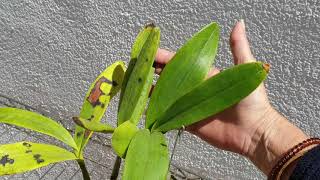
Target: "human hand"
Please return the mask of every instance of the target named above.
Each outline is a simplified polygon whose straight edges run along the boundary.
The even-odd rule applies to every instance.
[[[290,123],[271,106],[269,101],[263,83],[256,90],[236,105],[218,114],[187,127],[188,131],[196,135],[202,139],[215,146],[222,149],[238,153],[247,157],[260,169],[267,174],[281,155],[296,144],[306,139],[306,135],[300,130]],[[255,61],[250,49],[245,30],[245,26],[243,21],[237,22],[230,35],[230,45],[235,65]],[[160,74],[165,65],[174,55],[174,53],[163,49],[159,49],[156,56],[156,73]],[[214,76],[220,72],[216,67],[209,72],[208,77]]]

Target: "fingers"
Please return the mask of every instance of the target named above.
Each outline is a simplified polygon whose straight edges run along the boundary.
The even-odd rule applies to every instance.
[[[250,47],[248,40],[246,36],[244,20],[241,20],[237,22],[232,31],[230,37],[230,45],[231,49],[234,59],[234,64],[240,64],[250,62],[256,61],[255,60],[251,52]]]
[[[212,68],[209,72],[207,77],[209,78],[219,73],[220,71],[220,70],[216,68]]]
[[[157,52],[154,64],[155,72],[156,74],[160,74],[163,69],[167,63],[171,60],[175,53],[173,52],[167,51],[169,50],[161,49],[159,48]]]
[[[176,53],[172,52],[168,51],[169,50],[161,49],[159,48],[156,54],[155,62],[161,64],[167,64],[171,59],[174,55]]]

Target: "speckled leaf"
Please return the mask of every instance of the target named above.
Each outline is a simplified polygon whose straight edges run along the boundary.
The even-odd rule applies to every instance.
[[[105,69],[96,79],[92,84],[87,93],[85,97],[83,105],[80,113],[80,117],[90,121],[99,122],[103,116],[105,112],[111,98],[115,96],[120,89],[122,85],[125,70],[124,66],[124,62],[120,61],[117,61],[110,66]],[[81,153],[90,136],[93,134],[89,131],[77,125],[74,138],[80,150],[79,157],[83,153]]]
[[[112,145],[113,149],[119,157],[120,157],[124,158],[128,147],[133,137],[136,133],[138,130],[137,126],[129,121],[123,122],[120,126],[116,128],[112,136]]]
[[[65,143],[70,146],[76,150],[78,149],[76,144],[69,132],[61,125],[55,121],[47,117],[41,115],[37,113],[25,110],[14,108],[6,107],[4,108],[0,108],[0,123],[4,123],[13,125],[29,129],[48,135],[57,139]]]
[[[180,49],[177,52],[170,62],[165,67],[157,83],[151,96],[148,111],[147,109],[146,128],[150,129],[154,123],[167,109],[171,105],[179,98],[190,91],[199,84],[204,81],[213,63],[217,50],[219,38],[219,26],[215,23],[211,23],[205,27],[199,32],[196,34]]]
[[[64,161],[77,159],[74,154],[66,150],[56,146],[46,144],[42,144],[27,142],[19,142],[19,143],[0,145],[0,175],[6,175],[20,173],[28,171],[45,166],[50,165],[48,164]]]
[[[145,26],[139,33],[135,40],[135,41],[132,47],[130,61],[127,70],[126,70],[122,86],[121,91],[119,105],[121,104],[123,95],[125,91],[129,78],[137,61],[139,55],[143,46],[147,40],[149,36],[152,31],[151,30],[154,25],[152,24]]]
[[[115,129],[111,126],[107,124],[104,124],[100,122],[91,121],[78,117],[73,117],[73,121],[78,125],[87,130],[95,132],[106,133],[112,133],[114,130]]]
[[[190,92],[179,99],[159,118],[153,128],[156,130],[163,132],[189,125],[222,111],[227,108],[239,102],[239,101],[247,96],[258,87],[261,82],[266,78],[270,65],[259,62],[251,63],[238,65],[223,71],[207,80],[198,86]]]
[[[141,179],[150,180],[165,180],[167,175],[169,163],[168,149],[167,145],[166,140],[163,134],[159,132],[155,132],[151,133],[148,129],[144,129],[137,132],[133,138],[130,144],[126,155],[124,171],[123,176],[123,180],[143,180]]]
[[[139,122],[142,113],[145,108],[146,103],[149,92],[148,91],[152,84],[152,80],[150,80],[154,71],[152,67],[157,49],[158,49],[160,37],[160,31],[158,27],[152,26],[146,26],[143,31],[147,32],[140,33],[136,42],[133,48],[132,56],[131,60],[136,61],[131,73],[128,71],[128,75],[130,73],[126,86],[124,90],[121,103],[119,107],[118,118],[118,125],[119,125],[126,121],[130,120],[132,123],[136,124]],[[137,59],[134,58],[137,57]]]

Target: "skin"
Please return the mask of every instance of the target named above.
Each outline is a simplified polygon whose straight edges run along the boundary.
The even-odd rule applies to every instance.
[[[279,159],[291,148],[297,144],[308,138],[308,136],[290,122],[276,110],[272,106],[269,101],[267,95],[264,85],[262,83],[256,90],[236,105],[214,116],[187,127],[188,131],[196,135],[210,144],[221,149],[231,151],[242,155],[250,159],[261,171],[267,175]],[[230,35],[230,47],[235,65],[255,61],[255,59],[251,52],[245,31],[245,25],[243,19],[235,24]],[[160,74],[163,68],[170,60],[174,55],[174,53],[164,49],[159,49],[156,56],[156,73]],[[287,179],[296,165],[293,162],[285,171],[281,179]],[[219,69],[214,68],[209,72],[208,77],[214,76],[219,73]]]

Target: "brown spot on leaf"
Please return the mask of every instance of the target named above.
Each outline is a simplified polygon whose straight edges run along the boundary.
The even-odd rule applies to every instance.
[[[73,121],[78,125],[82,127],[84,126],[82,122],[80,121],[79,117],[72,117]]]
[[[85,138],[89,137],[89,136],[91,132],[92,131],[86,130],[85,129],[85,134],[84,132]]]
[[[1,165],[4,166],[7,164],[13,164],[14,163],[14,159],[10,159],[9,156],[10,155],[5,155],[1,157],[0,162]]]
[[[26,142],[23,142],[22,145],[28,147],[29,149],[32,145]]]
[[[40,154],[37,154],[33,155],[34,158],[38,164],[45,162],[44,161],[44,159],[41,159],[41,155]]]
[[[100,88],[102,83],[106,83],[112,85],[112,86],[116,86],[118,84],[114,81],[112,81],[104,77],[101,77],[95,84],[90,93],[87,99],[92,106],[94,107],[100,104],[99,99],[100,96],[104,94]]]
[[[154,23],[152,22],[147,24],[146,23],[145,28],[152,27],[152,28],[156,27]]]
[[[261,66],[263,66],[264,70],[268,73],[270,69],[270,64],[266,63],[265,63]]]

